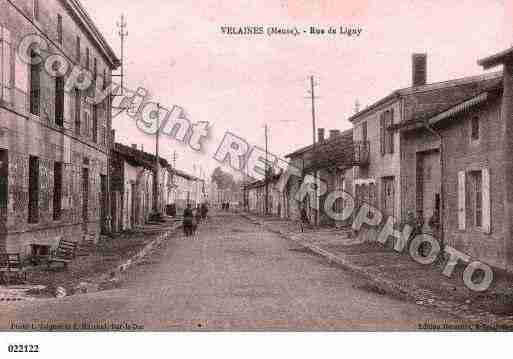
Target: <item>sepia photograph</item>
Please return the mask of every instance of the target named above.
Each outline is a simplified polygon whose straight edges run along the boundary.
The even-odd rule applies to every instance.
[[[73,337],[116,333],[140,341],[148,333],[195,335],[255,334],[254,346],[263,333],[299,334],[298,343],[315,337],[349,341],[357,331],[363,344],[375,335],[396,333],[427,334],[507,332],[513,331],[513,2],[509,0],[462,1],[422,0],[349,0],[254,0],[147,0],[0,0],[0,327],[1,353],[43,352],[46,333],[59,344]],[[202,337],[190,337],[198,348]]]

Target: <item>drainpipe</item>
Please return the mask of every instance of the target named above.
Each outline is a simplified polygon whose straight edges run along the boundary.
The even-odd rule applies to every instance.
[[[512,159],[513,155],[513,141],[511,140],[513,136],[513,61],[511,59],[503,63],[503,96],[501,110],[501,117],[504,124],[503,151],[504,160],[503,162],[504,170],[503,174],[504,196],[504,235],[506,246],[507,265],[511,266],[513,261],[513,245],[512,241],[513,227],[513,185],[512,181],[513,165]]]
[[[439,219],[440,231],[439,235],[440,237],[439,239],[441,248],[443,249],[445,245],[444,240],[444,199],[445,199],[443,182],[444,176],[444,155],[443,138],[441,134],[437,131],[429,124],[429,120],[425,120],[423,123],[424,127],[430,132],[436,136],[439,140],[440,164],[440,198]]]

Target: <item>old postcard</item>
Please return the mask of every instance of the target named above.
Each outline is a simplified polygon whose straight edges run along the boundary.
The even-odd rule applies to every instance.
[[[0,330],[4,332],[91,332],[390,331],[440,332],[511,331],[513,324],[513,3],[508,0],[465,1],[413,0],[378,1],[296,0],[250,1],[220,0],[190,1],[136,0],[0,0]],[[40,351],[39,344],[20,341],[0,349],[11,353]]]

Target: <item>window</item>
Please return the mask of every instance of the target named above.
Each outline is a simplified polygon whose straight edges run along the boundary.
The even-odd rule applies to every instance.
[[[475,116],[474,116],[471,121],[471,139],[474,140],[478,140],[480,135],[479,121],[479,117]]]
[[[491,233],[491,206],[490,173],[487,167],[479,170],[472,170],[468,172],[462,171],[458,171],[458,226],[459,230],[465,230],[468,228],[478,228],[485,233]]]
[[[366,142],[368,137],[367,136],[367,122],[363,122],[362,125],[362,141]]]
[[[88,204],[89,196],[89,169],[85,167],[86,168],[82,168],[82,217],[84,222],[88,222],[88,212],[89,208]]]
[[[81,41],[80,37],[77,36],[76,41],[76,58],[78,63],[80,64],[81,56]]]
[[[75,131],[77,135],[80,135],[81,131],[81,94],[79,89],[75,89]]]
[[[98,141],[98,106],[100,105],[95,104],[93,105],[92,124],[93,138],[93,142],[97,143]]]
[[[55,79],[55,124],[62,127],[64,123],[64,77],[60,76]]]
[[[54,162],[54,181],[53,204],[53,220],[57,220],[61,219],[62,207],[62,200],[63,178],[63,166],[62,162]]]
[[[380,134],[381,154],[390,154],[394,152],[394,147],[393,132],[390,128],[393,123],[393,109],[381,113],[380,118]]]
[[[472,222],[475,227],[482,227],[482,217],[483,219],[482,211],[483,207],[482,186],[482,171],[471,171],[470,174],[471,185],[470,183],[471,193],[470,193],[472,208]]]
[[[57,16],[57,39],[58,43],[62,45],[63,43],[63,30],[62,17],[59,13]]]
[[[90,68],[90,52],[89,48],[86,48],[86,62],[85,66],[88,71]]]
[[[8,151],[2,149],[0,152],[0,218],[6,218],[8,205],[8,180],[9,176]]]
[[[35,20],[39,20],[39,0],[33,0],[33,16]]]
[[[8,103],[11,103],[11,98],[12,78],[11,74],[12,64],[11,48],[10,31],[0,26],[0,81],[0,99]]]
[[[38,63],[32,63],[30,66],[30,110],[31,114],[38,116],[40,115],[40,102],[41,88],[40,84],[41,62],[39,61],[34,61]],[[31,51],[31,57],[33,61],[39,56],[35,51]]]
[[[29,190],[28,213],[28,223],[37,223],[39,219],[39,158],[34,156],[29,156]]]
[[[102,91],[103,90],[105,90],[107,86],[107,82],[106,71],[104,68],[103,73]]]

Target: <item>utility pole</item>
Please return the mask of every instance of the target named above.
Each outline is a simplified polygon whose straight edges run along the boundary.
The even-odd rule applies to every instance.
[[[269,180],[268,175],[269,170],[268,169],[268,126],[269,125],[265,124],[265,149],[266,155],[265,176],[265,215],[269,215],[269,188],[268,184]]]
[[[160,172],[159,149],[159,140],[160,118],[160,102],[157,105],[157,112],[155,142],[155,165],[154,188],[154,195],[153,193],[154,201],[154,214],[156,220],[162,219],[162,216],[160,212],[159,199],[160,184],[159,186],[160,178]]]
[[[173,163],[173,168],[176,169],[177,153],[175,150],[173,153],[172,159]]]
[[[116,75],[114,76],[119,76],[121,79],[121,91],[120,95],[123,96],[124,94],[124,47],[125,39],[128,35],[128,31],[126,30],[127,26],[127,23],[123,13],[118,23],[117,21],[117,25],[119,29],[118,35],[120,36],[121,42],[121,64],[120,75]]]
[[[312,153],[315,154],[316,136],[316,122],[315,101],[316,97],[315,96],[315,89],[314,76],[310,76],[310,89],[311,101],[312,123],[312,128],[313,132],[312,133],[313,137],[312,148]],[[314,224],[317,225],[318,223],[319,198],[319,189],[318,176],[317,171],[314,172],[315,184],[316,187],[315,192],[315,197],[314,199],[316,203],[316,209],[315,213]],[[312,156],[313,160],[315,159],[315,156]]]

